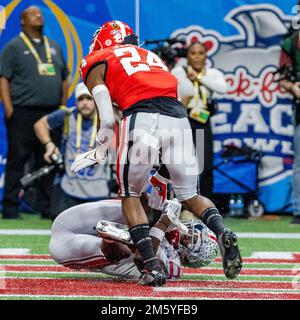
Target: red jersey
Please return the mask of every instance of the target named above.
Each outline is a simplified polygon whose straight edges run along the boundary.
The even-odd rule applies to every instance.
[[[105,78],[104,80],[109,90],[112,100],[117,103],[122,112],[134,104],[142,100],[160,97],[164,97],[177,98],[177,79],[171,74],[166,66],[156,54],[148,50],[132,45],[119,45],[121,46],[110,47],[100,51],[95,51],[90,53],[82,60],[81,67],[81,75],[84,83],[86,83],[88,74],[93,68],[101,63],[106,64]]]

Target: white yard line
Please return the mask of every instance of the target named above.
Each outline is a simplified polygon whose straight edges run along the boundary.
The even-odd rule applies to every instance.
[[[0,258],[0,265],[2,265],[6,263],[12,262],[47,262],[51,263],[51,264],[55,262],[54,260],[50,259],[19,259],[14,259],[6,258],[4,259]],[[30,263],[29,263],[25,265],[30,265]],[[56,263],[55,263],[55,265],[60,265]],[[33,263],[32,263],[32,265],[36,265]],[[44,265],[48,265],[50,264],[46,264]]]
[[[68,276],[64,278],[68,278],[74,276],[87,275],[91,276],[95,273],[86,272],[82,272],[76,273],[77,272],[47,271],[11,271],[5,270],[1,271],[0,269],[0,278],[3,277],[7,277],[4,275],[12,274],[16,274],[20,275],[24,274],[39,275],[45,274],[50,275],[63,275]],[[291,274],[289,275],[248,275],[240,274],[238,279],[245,278],[273,278],[277,282],[276,278],[295,278],[296,275]],[[190,281],[194,281],[207,280],[203,278],[214,278],[218,277],[219,278],[223,277],[222,274],[215,274],[205,273],[201,274],[197,273],[188,273],[190,274],[185,274],[183,275],[187,277],[194,276],[200,277],[197,279],[187,279]],[[225,276],[224,275],[224,280],[226,280]],[[95,274],[94,277],[97,278]]]
[[[287,259],[291,260],[294,259],[294,253],[292,252],[285,252],[267,251],[262,251],[260,252],[253,252],[250,258],[257,259]]]
[[[255,232],[251,233],[247,232],[239,232],[235,234],[237,234],[238,238],[246,238],[265,239],[300,239],[300,233],[265,233]]]
[[[46,229],[41,230],[37,229],[38,230],[32,229],[0,229],[0,235],[51,235],[51,230],[44,230]]]
[[[275,289],[254,288],[230,288],[210,287],[200,286],[198,287],[155,287],[152,289],[156,292],[181,292],[185,291],[190,292],[205,292],[209,291],[218,292],[249,292],[270,293],[300,293],[300,290],[297,290],[293,288],[287,289],[280,289],[274,288]],[[243,282],[240,283],[243,284]]]
[[[31,250],[32,249],[24,248],[0,248],[0,255],[25,255],[30,254]]]
[[[280,278],[295,278],[296,275],[256,275],[239,274],[238,279],[243,278],[275,278],[273,279]],[[201,277],[211,277],[213,278],[218,277],[222,277],[222,274],[215,274],[205,273],[201,274],[197,273],[191,273],[187,274],[184,274],[184,276],[198,276],[199,278],[195,280],[190,280],[193,281],[199,281],[199,279],[204,280],[206,279],[201,279]],[[225,276],[224,274],[224,280],[227,280]],[[276,279],[275,281],[277,282]],[[259,281],[261,281],[260,279]],[[268,280],[267,282],[269,282]]]
[[[246,238],[265,239],[300,239],[300,233],[270,233],[250,232],[238,232],[237,235],[240,238]],[[41,229],[0,229],[0,235],[43,235],[47,236],[51,235],[51,230]]]
[[[71,272],[53,271],[16,271],[0,270],[0,275],[7,274],[28,274],[38,274],[36,275],[42,274],[65,275],[69,276],[76,275],[91,275],[96,273],[86,272]],[[95,277],[97,277],[96,274]],[[27,278],[29,277],[24,277]],[[3,277],[5,277],[4,275]]]
[[[48,265],[50,264],[21,264],[23,263],[17,264],[12,264],[6,263],[8,264],[1,264],[0,266],[4,267],[24,267],[41,268],[45,267],[45,268],[49,267],[50,268],[63,268],[63,266],[58,264]],[[243,271],[251,270],[254,271],[275,270],[288,271],[295,270],[295,272],[300,270],[300,264],[295,264],[295,266],[293,269],[289,268],[276,268],[276,266],[272,267],[264,268],[251,268],[243,267]],[[199,268],[199,270],[208,270],[206,271],[213,270],[222,270],[223,268],[221,265],[219,266],[211,267]],[[83,272],[77,271],[68,271],[73,269],[65,267],[66,272],[65,270],[60,272],[68,273],[72,272],[73,273],[81,273]],[[192,274],[190,273],[186,273],[187,275]],[[202,272],[197,274],[202,275]],[[91,272],[89,273],[93,273],[95,272]],[[7,271],[11,272],[10,270]],[[33,272],[35,272],[34,269]]]

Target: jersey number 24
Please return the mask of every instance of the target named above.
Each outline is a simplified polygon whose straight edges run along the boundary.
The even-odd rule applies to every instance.
[[[138,51],[135,47],[124,47],[122,48],[118,48],[114,50],[115,55],[121,58],[120,62],[128,75],[129,76],[137,72],[142,71],[150,71],[152,67],[157,67],[161,68],[165,71],[169,71],[167,67],[159,57],[154,53],[150,51],[147,51],[146,61],[143,61],[143,57],[141,57]],[[130,52],[130,56],[126,55]]]

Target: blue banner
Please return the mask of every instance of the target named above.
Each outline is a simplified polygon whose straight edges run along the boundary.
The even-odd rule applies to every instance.
[[[293,135],[291,97],[281,91],[277,83],[273,81],[273,72],[278,66],[280,48],[279,44],[296,12],[295,7],[297,0],[275,0],[262,2],[257,0],[205,0],[198,2],[191,0],[146,1],[130,0],[95,0],[81,1],[61,0],[53,1],[2,0],[0,11],[0,50],[13,37],[20,33],[20,14],[23,9],[32,4],[40,6],[45,18],[45,33],[51,38],[56,40],[62,47],[71,72],[69,105],[74,105],[73,90],[80,79],[78,67],[82,58],[88,51],[92,35],[97,27],[107,20],[115,19],[125,21],[134,28],[139,35],[140,43],[146,40],[173,37],[179,37],[190,41],[196,38],[206,43],[208,49],[209,64],[224,72],[229,88],[226,94],[218,97],[219,103],[219,112],[213,119],[213,129],[215,136],[215,152],[219,152],[225,144],[233,143],[238,146],[245,145],[261,150],[264,154],[258,174],[260,190],[260,197],[268,211],[281,211],[291,207],[291,159],[293,155],[292,139]],[[3,110],[0,106],[0,200],[4,181],[4,171],[6,148]]]

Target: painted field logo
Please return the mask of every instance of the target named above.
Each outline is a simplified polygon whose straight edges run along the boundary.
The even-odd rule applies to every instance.
[[[2,289],[3,290],[6,289],[6,273],[5,268],[4,266],[0,266],[0,294]]]

